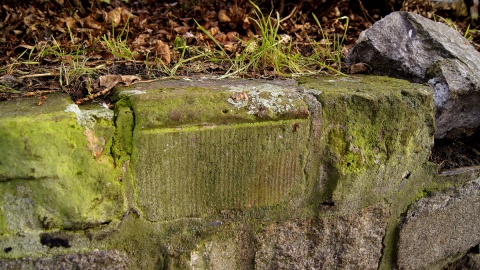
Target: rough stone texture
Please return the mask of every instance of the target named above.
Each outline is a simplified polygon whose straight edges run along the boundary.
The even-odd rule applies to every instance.
[[[437,262],[467,251],[480,243],[480,228],[478,225],[480,221],[480,177],[478,179],[468,182],[460,187],[447,189],[441,192],[437,192],[427,197],[422,198],[418,202],[411,206],[399,230],[398,255],[398,267],[401,269],[421,269]]]
[[[448,135],[454,137],[468,133],[469,129],[475,128],[480,125],[480,120],[477,116],[480,110],[476,105],[480,100],[480,78],[477,73],[480,68],[480,55],[466,39],[455,30],[442,23],[435,22],[415,14],[404,12],[394,12],[377,22],[361,34],[356,44],[347,57],[347,63],[352,64],[361,62],[367,64],[371,67],[374,74],[386,75],[418,82],[427,82],[435,89],[434,98],[437,109],[437,125],[436,138],[442,138]]]
[[[121,214],[123,207],[122,187],[119,181],[119,172],[113,168],[113,159],[109,155],[114,127],[112,121],[102,120],[100,115],[112,118],[113,112],[97,113],[99,125],[92,124],[97,120],[92,113],[83,114],[71,101],[67,94],[56,94],[49,96],[42,106],[36,106],[36,98],[26,98],[3,103],[0,109],[0,235],[4,234],[45,229],[82,229],[110,221]],[[67,108],[73,109],[77,114],[70,112]],[[83,127],[80,123],[91,127]]]
[[[153,221],[196,216],[200,216],[209,211],[225,209],[241,209],[274,205],[301,197],[304,180],[304,162],[309,126],[307,105],[303,102],[302,97],[292,86],[262,83],[252,84],[245,82],[228,81],[215,84],[196,82],[194,87],[183,84],[171,86],[167,82],[150,85],[136,85],[135,89],[123,90],[118,95],[127,95],[133,91],[142,91],[146,93],[129,96],[128,101],[136,120],[133,135],[133,142],[135,146],[132,153],[132,164],[134,172],[137,202],[146,218]]]
[[[256,253],[255,260],[257,269],[377,269],[382,250],[382,239],[385,233],[386,222],[388,217],[388,210],[382,206],[373,206],[348,216],[306,220],[293,220],[268,226],[257,237],[259,247]]]
[[[107,270],[114,270],[129,269],[129,260],[125,255],[115,250],[111,251],[92,251],[84,253],[65,255],[57,255],[47,258],[27,258],[11,260],[0,259],[0,269],[32,270],[60,270],[73,269],[92,270],[96,269]]]

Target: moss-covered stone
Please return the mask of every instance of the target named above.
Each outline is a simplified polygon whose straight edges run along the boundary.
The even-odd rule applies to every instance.
[[[269,206],[300,199],[304,191],[304,171],[306,144],[309,130],[308,109],[301,94],[291,87],[281,85],[261,83],[253,84],[247,81],[231,81],[213,84],[199,82],[196,87],[179,84],[175,86],[168,81],[146,86],[138,85],[133,88],[121,89],[117,95],[123,96],[118,109],[117,127],[127,125],[131,118],[120,118],[123,111],[131,111],[135,120],[133,135],[132,167],[137,204],[147,219],[154,221],[178,218],[203,216],[209,212],[224,209],[244,209]],[[124,145],[129,143],[126,137]]]
[[[434,113],[431,90],[424,86],[384,77],[323,77],[318,79],[306,78],[299,83],[305,88],[320,91],[315,94],[322,107],[321,114],[322,127],[320,134],[316,139],[321,141],[317,146],[321,170],[311,175],[312,181],[318,180],[320,186],[318,194],[323,201],[333,202],[338,210],[350,212],[385,199],[390,200],[392,195],[399,192],[412,175],[416,173],[428,159],[433,142],[434,124]]]
[[[122,186],[119,180],[120,172],[114,168],[110,150],[114,128],[112,121],[100,121],[91,128],[85,128],[77,123],[78,115],[64,110],[72,103],[67,95],[56,94],[48,97],[42,106],[34,106],[36,98],[4,102],[0,108],[0,137],[2,141],[0,145],[0,222],[1,234],[43,229],[79,229],[86,228],[110,221],[120,215],[124,207]]]

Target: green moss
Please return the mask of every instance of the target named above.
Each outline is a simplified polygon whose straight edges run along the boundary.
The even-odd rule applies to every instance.
[[[130,107],[129,101],[128,97],[117,102],[115,108],[115,134],[113,138],[114,143],[112,147],[112,153],[115,160],[117,164],[123,164],[128,157],[132,154],[133,144],[133,131],[135,123],[135,118],[133,112]]]
[[[0,147],[0,204],[3,208],[3,215],[6,219],[7,231],[19,231],[42,228],[79,229],[110,221],[120,215],[123,208],[123,189],[119,179],[120,171],[113,168],[113,160],[110,154],[114,127],[111,122],[100,123],[92,130],[83,128],[77,124],[75,114],[64,112],[65,108],[61,102],[57,102],[60,106],[50,112],[27,116],[17,115],[2,117],[0,124],[0,137],[3,141]],[[55,104],[55,100],[52,98],[48,100]]]
[[[390,200],[402,182],[402,175],[407,171],[416,171],[427,162],[433,142],[433,133],[434,109],[431,90],[423,86],[391,78],[371,76],[359,76],[355,77],[326,77],[301,79],[300,84],[314,94],[322,107],[321,120],[322,125],[318,137],[321,143],[315,147],[322,157],[322,170],[309,176],[310,180],[320,179],[320,190],[316,193],[320,201],[334,201],[339,210],[349,212],[385,200]]]
[[[8,229],[6,217],[4,212],[3,207],[0,207],[0,236],[6,233],[7,233]]]
[[[291,88],[279,85],[263,83],[252,83],[246,80],[240,81],[234,80],[214,83],[197,81],[198,87],[185,86],[183,82],[168,80],[146,85],[136,85],[134,91],[132,87],[117,90],[117,95],[121,98],[130,100],[133,111],[136,116],[136,125],[142,129],[196,125],[223,125],[287,119],[308,118],[308,112],[300,94]]]

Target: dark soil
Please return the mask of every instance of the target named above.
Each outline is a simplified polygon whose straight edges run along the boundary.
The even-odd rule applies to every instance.
[[[443,171],[463,167],[480,165],[480,131],[476,131],[478,132],[472,136],[462,139],[446,139],[436,140],[429,160],[440,165],[440,171]]]

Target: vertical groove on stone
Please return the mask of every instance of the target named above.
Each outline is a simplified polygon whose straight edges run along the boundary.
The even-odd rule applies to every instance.
[[[301,152],[306,142],[306,134],[292,133],[289,129],[293,121],[269,122],[254,125],[248,124],[243,126],[206,128],[183,130],[156,130],[144,131],[137,151],[141,154],[136,162],[138,195],[139,205],[149,220],[163,220],[184,217],[203,216],[207,211],[223,209],[240,209],[275,205],[286,199],[297,179],[303,177]]]

